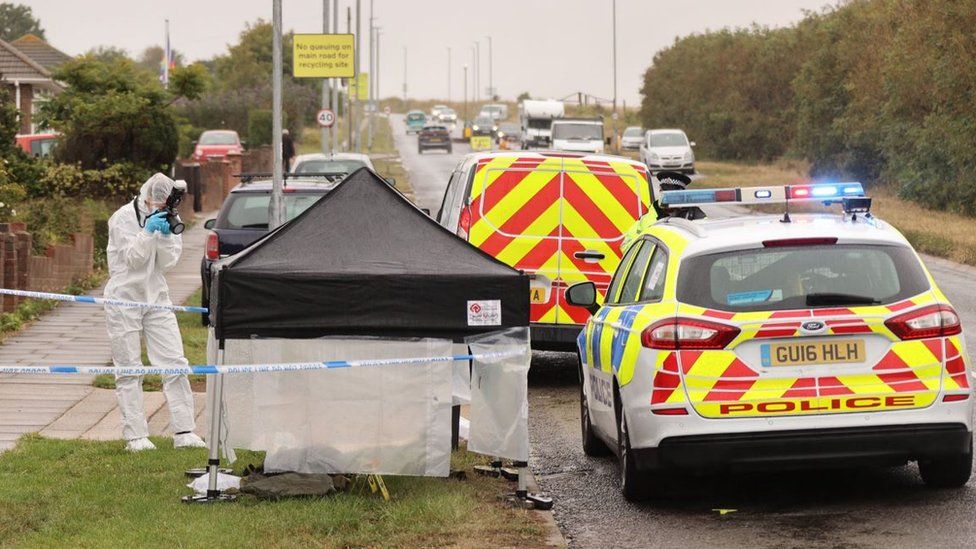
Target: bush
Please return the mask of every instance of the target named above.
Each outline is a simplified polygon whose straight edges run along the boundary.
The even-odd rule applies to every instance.
[[[271,144],[273,135],[273,124],[272,111],[268,109],[251,109],[248,114],[248,146],[253,147]],[[287,129],[287,114],[283,113],[282,126]]]
[[[83,169],[78,164],[50,164],[42,176],[35,196],[44,197],[72,197],[121,200],[133,197],[138,193],[142,185],[153,173],[137,165],[126,163],[120,163],[101,170]]]
[[[95,238],[95,256],[97,264],[99,256],[104,256],[104,249],[107,244],[107,229],[104,243],[99,241],[99,227],[104,224],[113,212],[125,202],[59,197],[53,198],[37,199],[22,203],[16,217],[27,224],[28,230],[32,235],[32,245],[34,253],[43,254],[50,245],[66,241],[72,233],[94,234]]]

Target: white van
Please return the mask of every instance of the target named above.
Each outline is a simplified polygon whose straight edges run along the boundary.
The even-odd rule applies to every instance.
[[[600,154],[604,152],[605,143],[603,121],[599,118],[564,118],[553,121],[551,126],[552,150],[582,152]]]

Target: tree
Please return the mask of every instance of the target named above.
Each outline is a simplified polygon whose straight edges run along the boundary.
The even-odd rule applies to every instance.
[[[530,99],[531,97],[530,93],[526,91],[524,91],[517,96],[516,100],[519,104],[520,103],[525,100]]]
[[[151,72],[158,75],[161,71],[162,61],[165,55],[164,49],[159,46],[149,46],[143,50],[138,59],[139,65]],[[175,49],[171,49],[171,57],[173,58],[175,67],[180,67],[185,65],[185,59],[183,54]]]
[[[118,47],[102,45],[89,49],[85,54],[85,56],[91,59],[111,63],[130,58],[126,50]]]
[[[209,87],[211,82],[211,78],[209,72],[203,64],[199,63],[195,63],[188,66],[178,66],[170,71],[169,91],[174,96],[174,100],[183,97],[190,100],[198,99]]]
[[[0,39],[10,42],[27,34],[32,34],[43,40],[45,37],[45,31],[41,28],[39,19],[33,17],[32,9],[28,6],[8,2],[0,3]]]

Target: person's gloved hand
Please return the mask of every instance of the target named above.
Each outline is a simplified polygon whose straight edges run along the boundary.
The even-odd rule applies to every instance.
[[[150,234],[154,232],[163,232],[165,229],[165,234],[169,233],[169,226],[165,219],[166,215],[166,211],[161,211],[153,214],[146,218],[145,231]]]

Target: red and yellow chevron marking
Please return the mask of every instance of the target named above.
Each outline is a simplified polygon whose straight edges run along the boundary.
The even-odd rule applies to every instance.
[[[590,316],[587,310],[565,304],[564,293],[566,287],[580,281],[593,281],[603,295],[621,256],[619,246],[623,234],[639,216],[648,211],[650,199],[645,170],[628,162],[604,162],[538,155],[491,157],[478,162],[472,187],[470,242],[505,263],[530,273],[544,276],[552,282],[548,302],[533,304],[530,317],[533,322],[581,324]],[[591,264],[575,257],[576,252],[595,249],[606,256],[598,263]]]

